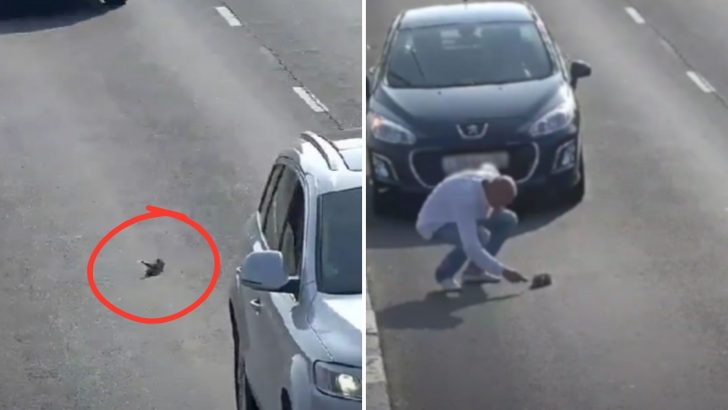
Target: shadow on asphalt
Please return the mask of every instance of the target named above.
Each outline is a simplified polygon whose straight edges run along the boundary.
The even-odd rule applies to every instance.
[[[377,322],[379,327],[391,329],[429,329],[438,330],[455,328],[464,320],[452,315],[457,311],[471,306],[508,300],[519,297],[524,291],[493,297],[489,297],[482,286],[464,286],[460,292],[451,292],[437,291],[428,293],[423,300],[412,301],[389,307],[377,312]]]
[[[95,0],[52,0],[48,1],[38,0],[0,0],[0,34],[24,33],[47,30],[70,26],[97,17],[115,9],[114,7],[106,6]]]
[[[370,200],[367,205],[367,249],[390,249],[429,246],[441,246],[443,245],[425,242],[417,233],[414,227],[417,213],[425,198],[421,197],[408,197],[402,203],[402,207],[393,211],[385,217],[380,217],[373,214]],[[545,197],[530,197],[525,199],[513,209],[519,216],[520,222],[514,234],[516,236],[543,228],[572,210],[574,206],[559,205],[552,200]],[[367,199],[372,198],[368,192]]]

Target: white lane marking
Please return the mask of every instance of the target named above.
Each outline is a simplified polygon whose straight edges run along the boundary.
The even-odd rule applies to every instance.
[[[293,87],[293,91],[315,112],[320,113],[327,112],[328,108],[314,95],[310,91],[303,87]]]
[[[222,6],[218,6],[220,7],[216,7],[217,12],[222,16],[231,27],[239,27],[243,25],[240,21],[228,7]]]
[[[645,20],[642,16],[635,8],[631,7],[625,7],[625,10],[630,17],[634,20],[636,24],[641,25],[645,24]]]
[[[696,85],[699,89],[705,93],[713,93],[717,90],[703,77],[699,74],[693,71],[687,71],[687,75]]]
[[[366,385],[365,389],[367,398],[367,409],[376,410],[390,410],[391,403],[388,395],[386,375],[383,364],[383,360],[379,340],[379,335],[375,315],[373,310],[368,292],[367,291],[366,306]]]

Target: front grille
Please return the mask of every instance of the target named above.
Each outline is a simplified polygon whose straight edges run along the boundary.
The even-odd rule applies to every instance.
[[[412,167],[416,175],[420,182],[429,187],[435,186],[446,177],[442,167],[442,160],[444,156],[462,154],[486,153],[503,150],[498,150],[471,151],[463,152],[446,152],[430,150],[415,152],[412,156]],[[534,145],[526,144],[507,148],[510,159],[508,168],[500,171],[505,175],[509,175],[517,181],[520,181],[528,177],[538,156],[537,149]]]
[[[508,169],[503,171],[503,173],[512,177],[517,181],[519,181],[530,176],[531,171],[535,165],[534,162],[538,160],[537,146],[530,144],[516,147],[512,150],[510,150],[510,165]]]

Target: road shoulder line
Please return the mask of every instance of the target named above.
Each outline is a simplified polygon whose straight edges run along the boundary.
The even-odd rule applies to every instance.
[[[323,113],[328,112],[328,108],[309,90],[304,87],[296,86],[292,89],[309,107],[313,111],[317,113]]]

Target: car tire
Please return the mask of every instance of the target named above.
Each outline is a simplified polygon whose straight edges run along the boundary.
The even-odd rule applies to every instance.
[[[581,156],[579,162],[579,182],[567,192],[567,202],[572,205],[579,204],[584,199],[586,186],[586,180],[584,163],[583,156]]]
[[[234,360],[235,358],[235,393],[237,410],[259,410],[250,388],[245,370],[245,365],[244,360],[240,352],[239,337],[235,323],[233,318]]]
[[[105,3],[107,6],[118,7],[122,6],[126,4],[127,0],[105,0]]]

